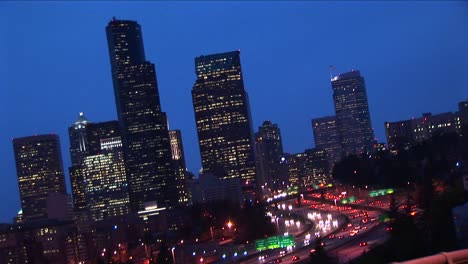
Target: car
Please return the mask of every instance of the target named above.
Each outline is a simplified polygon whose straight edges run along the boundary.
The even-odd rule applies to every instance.
[[[347,231],[347,228],[342,228],[341,231]]]
[[[329,239],[332,239],[336,237],[334,236],[336,235],[332,234],[330,236],[329,234]]]
[[[357,230],[361,228],[359,225],[356,225],[354,228]]]
[[[266,259],[267,257],[267,255],[260,255],[258,258],[259,261],[262,261]]]
[[[344,237],[344,235],[340,235],[339,237],[338,235],[338,239],[343,239]]]
[[[347,223],[349,224],[346,226],[351,227],[353,226],[351,223]]]
[[[392,231],[394,229],[392,227],[388,227],[387,226],[386,231]]]
[[[296,261],[300,259],[300,257],[295,255],[291,258],[291,261]]]
[[[359,246],[360,244],[361,248],[363,246],[367,246],[367,242],[360,242]]]

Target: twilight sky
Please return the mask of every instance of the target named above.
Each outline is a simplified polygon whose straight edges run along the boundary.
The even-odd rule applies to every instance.
[[[56,132],[60,136],[65,171],[68,187],[69,142],[67,129],[82,110],[91,122],[117,120],[105,30],[106,25],[113,16],[122,19],[137,20],[142,27],[146,58],[156,65],[162,108],[168,115],[171,129],[181,129],[188,167],[196,173],[201,165],[191,95],[192,86],[196,78],[194,71],[194,58],[198,56],[240,49],[245,86],[249,94],[255,132],[264,120],[270,120],[280,126],[285,152],[296,153],[314,146],[310,118],[334,114],[328,67],[335,64],[338,73],[358,68],[365,78],[372,122],[378,141],[385,141],[384,122],[400,120],[418,116],[423,112],[439,113],[457,110],[457,102],[468,99],[468,2],[399,2],[276,2],[152,2],[24,2],[0,2],[0,114],[4,120],[0,132],[0,222],[10,222],[20,206],[12,143],[11,138]]]

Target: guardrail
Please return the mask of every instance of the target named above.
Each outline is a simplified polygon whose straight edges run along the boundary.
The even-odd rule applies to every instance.
[[[455,264],[468,263],[468,249],[462,249],[464,250],[460,250],[449,252],[442,252],[435,255],[430,256],[402,262],[393,262],[390,264],[425,264],[429,263],[434,264]]]

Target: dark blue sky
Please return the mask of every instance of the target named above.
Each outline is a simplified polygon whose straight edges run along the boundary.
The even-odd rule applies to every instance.
[[[245,86],[249,94],[255,132],[262,122],[267,119],[280,125],[285,152],[296,153],[313,146],[311,118],[334,114],[328,67],[335,64],[337,73],[359,68],[366,81],[372,123],[379,141],[385,141],[384,122],[405,119],[427,112],[437,113],[456,110],[457,102],[468,99],[468,2],[387,2],[199,2],[177,2],[172,3],[150,2],[105,2],[97,3],[76,1],[71,3],[57,2],[0,2],[0,114],[3,119],[0,132],[0,222],[10,222],[20,206],[11,138],[36,134],[59,133],[67,181],[69,160],[67,129],[81,110],[93,122],[117,119],[114,100],[105,28],[112,16],[122,19],[136,20],[141,24],[147,59],[156,64],[162,108],[168,115],[171,129],[182,129],[187,164],[191,171],[197,171],[201,166],[190,91],[195,80],[194,61],[195,56],[241,49],[241,57]]]

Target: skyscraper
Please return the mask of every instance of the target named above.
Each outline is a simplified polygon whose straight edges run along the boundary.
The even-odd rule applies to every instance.
[[[13,144],[15,156],[16,166],[23,216],[26,221],[48,218],[47,209],[47,199],[49,194],[56,193],[66,194],[65,182],[60,147],[59,136],[52,134],[48,135],[40,135],[13,139]]]
[[[126,176],[121,136],[120,127],[117,121],[109,121],[107,122],[89,124],[86,129],[87,131],[88,153],[84,158],[82,166],[82,172],[85,183],[85,191],[86,205],[94,221],[104,220],[109,217],[129,214],[129,201],[128,186]]]
[[[190,194],[188,190],[187,183],[187,172],[183,147],[182,141],[181,130],[169,130],[170,142],[171,142],[172,158],[174,166],[176,173],[176,185],[178,197],[178,201],[180,205],[188,205],[190,202]]]
[[[212,173],[219,178],[240,178],[244,185],[255,181],[255,166],[251,119],[247,93],[244,88],[240,59],[240,51],[234,51],[225,53],[196,57],[195,63],[197,79],[192,90],[192,96],[203,169],[203,173]]]
[[[312,120],[312,125],[315,144],[316,148],[324,150],[328,161],[330,170],[332,170],[335,163],[339,161],[341,157],[341,145],[340,136],[337,127],[336,116],[325,116],[327,117],[316,118]]]
[[[90,123],[81,111],[78,118],[68,130],[69,132],[70,145],[71,165],[72,165],[69,169],[69,173],[70,179],[73,198],[74,210],[79,211],[86,209],[85,190],[84,180],[81,167],[84,160],[88,152],[87,133],[86,127]]]
[[[269,121],[264,121],[262,125],[258,127],[258,131],[255,135],[256,163],[257,161],[257,181],[258,185],[262,185],[266,184],[270,185],[276,182],[281,182],[280,172],[281,158],[283,154],[282,140],[280,130],[277,124],[274,124]]]
[[[141,28],[137,21],[119,20],[113,18],[106,28],[117,112],[119,121],[122,128],[125,163],[129,186],[131,207],[134,212],[144,209],[144,202],[157,201],[160,206],[172,207],[177,201],[174,172],[172,165],[171,153],[166,114],[161,111],[158,88],[154,64],[146,61],[145,56]]]
[[[354,154],[359,154],[359,153],[372,150],[374,141],[374,133],[371,124],[367,97],[364,79],[358,71],[353,71],[339,75],[331,79],[337,126],[340,138],[343,155]]]
[[[121,129],[117,121],[111,121],[96,123],[90,123],[81,112],[79,117],[69,129],[70,141],[70,150],[72,161],[72,167],[70,167],[70,175],[74,197],[75,210],[88,210],[94,220],[102,220],[109,217],[129,214],[129,196],[124,161],[121,134]]]

